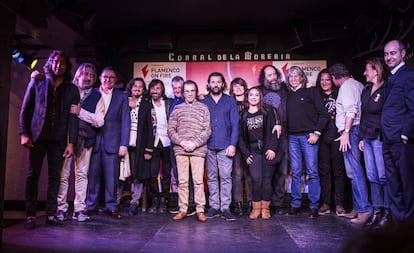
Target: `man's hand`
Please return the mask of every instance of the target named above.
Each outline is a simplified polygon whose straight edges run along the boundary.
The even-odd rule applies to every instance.
[[[70,113],[74,114],[79,115],[81,108],[80,104],[71,104]]]
[[[119,151],[118,153],[119,157],[125,157],[128,151],[127,147],[123,146],[121,146],[119,147]]]
[[[280,125],[275,125],[272,130],[272,134],[274,134],[276,131],[277,135],[277,138],[280,138],[282,131],[282,126]]]
[[[71,143],[69,143],[66,147],[63,154],[63,157],[67,158],[71,157],[74,153],[74,145]]]
[[[350,150],[351,148],[351,147],[349,139],[349,133],[345,132],[343,132],[341,136],[334,140],[336,141],[340,141],[339,151],[343,152],[347,152],[349,147]]]
[[[268,149],[265,153],[265,158],[268,160],[273,160],[275,158],[276,154],[274,151],[269,149],[269,151]]]
[[[185,148],[185,151],[189,152],[193,152],[195,150],[196,146],[197,145],[193,142],[191,141],[190,140]]]
[[[39,72],[40,71],[35,70],[31,73],[30,77],[38,80],[42,80],[44,77],[44,75]]]
[[[364,150],[364,143],[362,139],[359,143],[358,148],[359,146],[359,150],[363,152]]]
[[[152,157],[152,155],[150,154],[144,154],[144,159],[146,160],[150,160]]]
[[[234,157],[235,153],[236,153],[236,149],[235,146],[231,145],[227,147],[226,152],[226,156],[230,157]]]
[[[312,144],[316,144],[319,138],[319,137],[318,135],[314,133],[311,133],[309,134],[308,143],[314,145]]]
[[[30,137],[26,134],[22,134],[20,135],[21,141],[21,145],[27,148],[31,148],[34,147],[34,146]]]
[[[249,165],[251,165],[253,161],[253,156],[251,155],[250,154],[246,160],[246,163]]]

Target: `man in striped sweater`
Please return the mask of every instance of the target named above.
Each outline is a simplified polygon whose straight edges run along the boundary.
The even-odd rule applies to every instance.
[[[176,106],[169,119],[168,126],[168,134],[171,140],[174,144],[174,153],[176,157],[178,174],[178,181],[179,213],[172,218],[175,220],[181,220],[187,216],[189,193],[189,174],[191,165],[191,170],[194,188],[197,217],[200,222],[205,222],[207,218],[204,213],[205,204],[206,202],[205,197],[203,180],[204,170],[204,162],[207,151],[207,141],[211,135],[210,118],[210,114],[207,106],[195,99],[198,97],[198,85],[194,82],[190,80],[183,83],[183,94],[185,102]]]

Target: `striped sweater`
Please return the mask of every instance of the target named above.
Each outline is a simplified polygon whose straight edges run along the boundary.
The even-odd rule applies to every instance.
[[[207,148],[207,141],[211,135],[210,118],[210,114],[207,106],[199,101],[194,101],[192,104],[184,103],[177,105],[170,116],[168,123],[168,134],[171,140],[174,144],[174,151],[175,155],[184,155],[204,157],[206,156]],[[179,145],[183,141],[191,141],[195,142],[196,146],[195,150],[191,152],[187,152]]]

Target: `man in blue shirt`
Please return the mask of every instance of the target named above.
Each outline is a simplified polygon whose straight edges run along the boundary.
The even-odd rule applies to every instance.
[[[227,221],[234,221],[235,219],[229,209],[232,196],[232,180],[231,176],[232,168],[232,158],[235,154],[239,131],[238,126],[239,116],[236,102],[233,97],[223,93],[226,85],[224,75],[218,72],[214,72],[209,75],[208,80],[207,89],[209,93],[202,102],[208,106],[210,112],[212,133],[207,144],[208,150],[206,160],[208,181],[209,197],[209,204],[210,208],[206,214],[207,218],[212,218],[220,216],[220,212]]]

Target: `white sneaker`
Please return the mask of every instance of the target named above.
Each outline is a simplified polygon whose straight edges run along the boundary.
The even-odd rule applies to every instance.
[[[90,218],[84,211],[80,211],[78,212],[74,212],[72,219],[77,220],[79,222],[84,222],[90,220]]]

